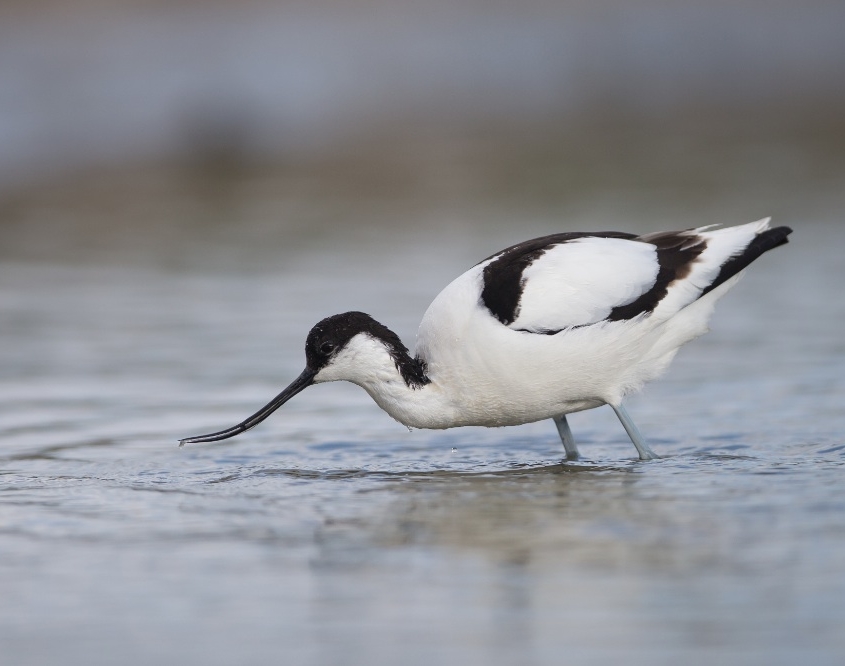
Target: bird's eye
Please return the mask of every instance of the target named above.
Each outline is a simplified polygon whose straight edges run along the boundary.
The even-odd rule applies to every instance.
[[[335,348],[335,344],[330,341],[326,341],[321,344],[319,348],[321,353],[327,355],[331,353]]]

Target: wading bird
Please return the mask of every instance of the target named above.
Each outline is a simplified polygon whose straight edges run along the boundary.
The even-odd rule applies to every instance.
[[[789,227],[770,228],[769,219],[753,223],[718,229],[707,227],[639,236],[622,232],[561,233],[525,241],[494,254],[455,279],[433,300],[422,320],[413,357],[395,333],[365,313],[349,312],[328,317],[315,325],[306,337],[306,370],[270,403],[238,425],[222,431],[181,440],[180,444],[223,440],[251,429],[304,388],[316,383],[345,380],[363,387],[381,408],[400,423],[413,428],[443,429],[460,426],[512,426],[553,418],[569,459],[577,459],[578,451],[565,415],[603,405],[612,406],[643,461],[656,458],[622,404],[624,397],[664,372],[681,346],[706,332],[716,301],[737,282],[745,268],[765,252],[788,242]]]

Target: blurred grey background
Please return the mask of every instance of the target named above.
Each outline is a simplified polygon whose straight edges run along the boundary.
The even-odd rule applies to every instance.
[[[489,0],[306,0],[277,3],[260,0],[6,0],[0,4],[0,591],[0,662],[12,664],[368,664],[521,666],[579,664],[834,666],[845,663],[845,493],[843,489],[845,377],[845,261],[845,3],[839,1]],[[684,350],[666,377],[630,403],[633,416],[663,460],[640,464],[609,409],[574,414],[572,425],[587,460],[562,466],[560,441],[549,422],[510,428],[410,432],[381,413],[364,391],[344,383],[311,389],[247,435],[215,444],[177,448],[177,439],[229,426],[255,411],[302,370],[302,341],[314,321],[353,308],[373,313],[411,345],[421,315],[439,289],[475,262],[512,243],[555,231],[615,229],[642,232],[768,217],[795,228],[790,244],[755,263],[742,285],[720,302],[712,333]]]
[[[140,262],[173,267],[272,268],[306,247],[404,238],[409,228],[433,235],[452,232],[511,240],[552,229],[626,227],[645,230],[719,222],[739,223],[774,214],[777,222],[795,224],[806,218],[839,220],[845,159],[845,4],[831,0],[710,2],[706,3],[629,0],[482,2],[350,0],[208,2],[133,0],[65,2],[38,0],[0,5],[0,260]]]

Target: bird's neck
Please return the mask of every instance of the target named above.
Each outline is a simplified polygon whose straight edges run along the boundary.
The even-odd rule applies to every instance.
[[[446,393],[427,373],[427,366],[423,360],[411,356],[406,347],[396,338],[387,343],[384,339],[375,339],[368,336],[354,342],[355,361],[356,370],[353,374],[342,377],[364,388],[378,405],[397,421],[409,427],[426,428],[441,428],[453,418],[453,409]]]

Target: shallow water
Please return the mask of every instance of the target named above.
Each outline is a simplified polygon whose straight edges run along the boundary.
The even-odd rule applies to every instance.
[[[0,266],[0,439],[0,641],[6,663],[146,664],[156,660],[194,664],[318,663],[429,664],[686,663],[839,664],[845,656],[845,419],[845,376],[843,228],[812,219],[796,226],[792,244],[763,258],[717,309],[713,332],[685,348],[666,377],[630,401],[630,411],[662,459],[642,464],[608,408],[570,417],[585,460],[566,464],[552,423],[494,430],[408,431],[380,412],[360,389],[347,384],[312,387],[250,433],[225,442],[177,448],[176,439],[232,425],[266,402],[302,370],[304,333],[321,316],[351,308],[368,310],[412,342],[415,325],[434,293],[467,266],[513,240],[502,228],[484,237],[455,228],[449,242],[393,232],[388,256],[370,242],[335,247],[330,239],[276,269],[249,273],[7,261]]]

